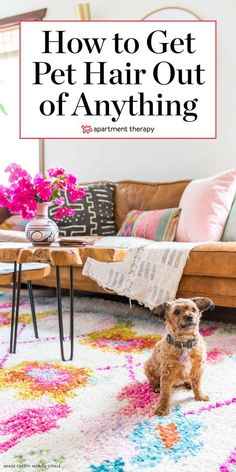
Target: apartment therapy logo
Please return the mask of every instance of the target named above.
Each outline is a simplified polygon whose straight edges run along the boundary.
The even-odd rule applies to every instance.
[[[147,137],[148,133],[153,137],[215,137],[215,21],[203,22],[160,22],[21,22],[21,137],[63,137],[67,138],[83,137],[84,129],[89,130],[88,137]],[[29,36],[33,46],[29,49]]]

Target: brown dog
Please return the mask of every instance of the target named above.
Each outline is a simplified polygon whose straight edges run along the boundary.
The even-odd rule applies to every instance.
[[[166,323],[167,336],[157,343],[151,358],[147,360],[144,367],[145,373],[155,391],[160,390],[160,397],[156,412],[159,415],[167,415],[169,411],[172,387],[179,385],[183,385],[187,388],[192,388],[194,393],[195,399],[199,401],[208,401],[210,398],[202,393],[200,384],[206,356],[206,351],[205,344],[202,337],[199,332],[199,323],[203,311],[214,307],[213,303],[210,299],[198,297],[191,299],[177,299],[176,301],[163,303],[154,309],[153,313]]]

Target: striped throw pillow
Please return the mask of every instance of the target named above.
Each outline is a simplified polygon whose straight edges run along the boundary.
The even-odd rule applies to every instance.
[[[124,221],[118,233],[118,236],[131,236],[140,237],[156,241],[174,241],[177,225],[179,218],[181,210],[180,208],[173,208],[169,209],[166,209],[149,211],[133,210],[129,212]]]

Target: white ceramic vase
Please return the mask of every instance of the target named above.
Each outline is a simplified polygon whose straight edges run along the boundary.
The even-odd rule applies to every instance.
[[[49,245],[56,241],[58,237],[59,233],[57,224],[48,217],[48,208],[50,204],[49,202],[45,202],[41,203],[37,203],[37,207],[35,219],[30,220],[25,229],[25,233],[28,240],[34,245]]]

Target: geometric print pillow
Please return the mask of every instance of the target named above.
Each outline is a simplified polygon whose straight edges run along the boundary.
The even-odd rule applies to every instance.
[[[67,236],[100,235],[115,235],[117,231],[114,212],[114,184],[110,183],[100,183],[96,184],[82,185],[86,190],[86,196],[77,202],[75,203],[71,202],[65,194],[66,203],[75,211],[74,216],[63,216],[62,221],[55,220],[59,228],[59,232],[60,236]],[[56,203],[52,203],[49,208],[49,217],[53,220],[56,212],[59,207]]]
[[[169,209],[155,210],[149,211],[133,210],[129,212],[124,221],[118,233],[118,236],[134,236],[156,241],[174,241],[178,222],[181,211],[181,208],[173,208]]]

